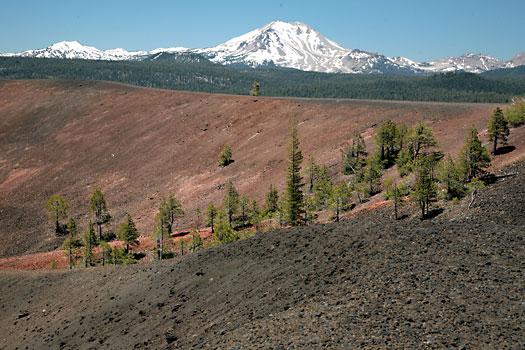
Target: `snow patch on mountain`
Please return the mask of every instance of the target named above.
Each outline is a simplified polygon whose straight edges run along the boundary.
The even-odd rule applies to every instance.
[[[505,63],[493,57],[481,54],[465,54],[459,57],[442,58],[434,61],[419,63],[404,57],[391,58],[378,53],[374,53],[356,49],[350,50],[327,38],[302,22],[290,22],[275,21],[265,26],[254,30],[212,48],[192,49],[181,47],[160,48],[149,51],[137,51],[131,52],[121,48],[102,51],[94,47],[85,46],[75,41],[63,41],[43,49],[26,51],[14,54],[0,54],[0,56],[9,56],[101,60],[134,60],[155,59],[163,54],[175,54],[190,53],[202,55],[213,62],[227,65],[240,64],[254,67],[269,65],[311,71],[334,73],[366,73],[423,74],[459,71],[478,73],[501,68],[509,68],[525,64],[525,53],[520,53]]]

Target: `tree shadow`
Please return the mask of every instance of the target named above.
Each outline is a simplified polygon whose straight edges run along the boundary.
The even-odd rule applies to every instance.
[[[516,148],[515,146],[507,145],[509,146],[505,146],[497,148],[494,154],[495,155],[501,155],[509,153],[515,150]]]
[[[404,214],[399,216],[398,215],[397,220],[403,220],[409,217],[407,214]]]
[[[191,232],[188,231],[180,231],[182,232],[172,233],[170,236],[173,238],[181,237],[185,236]]]
[[[445,209],[439,208],[435,209],[433,209],[429,211],[429,213],[421,220],[427,220],[432,219],[436,217],[445,211],[443,210]]]

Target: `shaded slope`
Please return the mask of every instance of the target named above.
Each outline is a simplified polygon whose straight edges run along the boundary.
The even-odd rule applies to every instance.
[[[523,347],[523,329],[524,313],[522,305],[525,220],[522,210],[525,204],[525,162],[506,167],[505,172],[518,172],[518,176],[503,179],[481,192],[472,208],[467,210],[468,200],[446,209],[442,215],[422,222],[413,215],[417,209],[407,211],[409,218],[399,221],[391,220],[391,207],[367,213],[343,223],[273,231],[258,234],[247,240],[197,253],[184,258],[141,266],[98,268],[87,270],[67,271],[0,273],[0,329],[4,335],[0,341],[1,348],[123,349],[206,348],[236,349],[253,348],[356,348],[367,349],[390,348],[501,348],[518,349]]]
[[[197,206],[204,208],[211,200],[219,205],[224,195],[224,186],[231,179],[240,191],[261,203],[269,185],[274,183],[280,191],[284,187],[285,151],[288,118],[295,112],[298,116],[301,147],[305,159],[313,156],[321,163],[329,165],[333,174],[340,172],[340,148],[348,142],[353,130],[364,132],[368,146],[372,147],[371,137],[377,125],[387,117],[410,124],[422,119],[431,125],[445,152],[457,152],[471,123],[483,130],[495,105],[335,100],[292,100],[220,95],[146,89],[105,82],[47,80],[43,81],[0,81],[0,219],[1,257],[53,249],[60,244],[44,211],[44,203],[53,193],[62,193],[70,203],[70,214],[78,220],[82,231],[91,217],[87,212],[89,196],[96,187],[103,190],[114,221],[109,229],[114,230],[127,213],[131,213],[141,234],[150,234],[159,201],[171,191],[180,199],[188,215],[178,222],[175,229],[188,228],[194,219],[192,213]],[[218,155],[226,142],[231,145],[235,162],[226,168],[220,168],[217,163]]]

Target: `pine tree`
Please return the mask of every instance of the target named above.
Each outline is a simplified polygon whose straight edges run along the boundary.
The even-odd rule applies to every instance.
[[[382,175],[381,171],[382,167],[382,163],[379,156],[376,154],[366,159],[366,164],[363,170],[361,178],[362,182],[367,185],[368,189],[368,195],[372,195],[376,193],[380,184],[380,180]]]
[[[514,127],[520,126],[525,123],[525,99],[521,98],[514,98],[512,104],[505,108],[505,117],[506,121]]]
[[[46,202],[45,207],[48,213],[48,215],[55,223],[55,234],[58,235],[62,232],[60,224],[60,220],[67,218],[67,210],[69,207],[69,205],[62,195],[58,194],[55,194],[50,197],[50,199]]]
[[[450,155],[448,155],[440,161],[438,165],[437,172],[437,177],[439,182],[444,186],[444,190],[445,198],[449,200],[463,197],[465,190],[464,184],[461,180],[460,172],[456,164]]]
[[[413,171],[415,161],[418,156],[426,153],[425,151],[432,147],[437,146],[437,142],[434,137],[432,129],[426,126],[423,122],[418,122],[413,128],[409,130],[404,138],[404,147],[400,151],[397,158],[398,170],[401,176],[404,176]]]
[[[396,146],[399,144],[398,140],[399,136],[397,126],[390,118],[380,124],[378,129],[374,137],[375,142],[379,153],[380,160],[384,162],[387,167],[393,165],[396,157],[399,150]]]
[[[424,219],[429,213],[430,202],[437,194],[437,188],[432,171],[432,165],[433,159],[429,156],[417,156],[415,163],[416,184],[410,194],[411,199],[415,202],[419,204],[422,212],[421,218]]]
[[[233,162],[232,155],[232,151],[229,145],[227,144],[225,144],[223,149],[219,155],[219,159],[218,161],[220,166],[225,167],[232,163]]]
[[[100,241],[99,244],[100,247],[102,251],[101,262],[102,262],[102,266],[105,266],[106,262],[106,260],[108,260],[111,258],[112,254],[112,249],[108,242],[104,241]]]
[[[367,154],[366,149],[365,141],[361,134],[355,132],[351,143],[347,145],[344,149],[340,150],[342,158],[342,170],[344,174],[349,175],[354,174],[358,174],[364,166],[365,164]]]
[[[289,132],[288,153],[287,181],[287,185],[285,193],[286,215],[289,223],[293,226],[300,224],[301,219],[301,215],[303,212],[303,194],[301,188],[303,186],[302,182],[302,178],[300,174],[303,157],[299,147],[298,131],[297,130],[298,125],[296,117],[294,116],[290,119]]]
[[[192,239],[189,245],[192,251],[192,253],[196,251],[195,250],[201,249],[203,245],[203,241],[202,238],[199,233],[194,227],[190,232],[191,237]]]
[[[250,215],[250,223],[254,226],[256,226],[260,224],[262,220],[262,214],[260,211],[256,200],[253,200],[249,209]]]
[[[307,165],[306,171],[308,178],[308,183],[309,185],[308,192],[312,192],[313,190],[314,185],[317,179],[318,174],[320,169],[318,165],[317,165],[314,157],[311,157],[308,162]]]
[[[314,196],[317,208],[321,210],[325,208],[329,205],[330,200],[333,190],[333,186],[329,172],[329,169],[324,165],[319,168],[318,177],[313,189]]]
[[[63,244],[63,248],[66,252],[67,258],[68,256],[69,269],[73,268],[75,261],[75,256],[76,258],[78,248],[80,248],[82,244],[77,238],[78,234],[78,228],[74,219],[70,217],[67,227],[68,237]]]
[[[228,219],[229,224],[232,225],[233,221],[233,217],[237,212],[239,205],[239,194],[231,181],[227,185],[225,196],[223,200],[223,207],[226,212]]]
[[[169,235],[172,230],[167,210],[167,207],[164,201],[160,207],[156,217],[155,225],[153,231],[153,237],[156,239],[158,255],[157,255],[159,260],[162,260],[165,254],[164,245],[164,239]]]
[[[398,209],[403,202],[402,200],[408,193],[407,187],[404,183],[396,184],[392,178],[386,178],[383,186],[384,188],[384,199],[393,201],[394,205],[394,216],[397,221],[398,218]]]
[[[206,214],[207,216],[207,226],[211,227],[211,233],[215,233],[214,228],[215,221],[217,217],[218,213],[218,209],[217,208],[214,204],[210,202],[207,208]]]
[[[169,226],[170,230],[168,233],[172,233],[172,232],[174,225],[175,218],[180,217],[182,217],[184,214],[180,201],[175,198],[173,193],[170,193],[167,199],[164,203],[165,208],[168,219],[168,220],[170,224]]]
[[[97,243],[97,239],[94,227],[94,223],[90,221],[87,228],[83,238],[84,250],[84,264],[86,268],[94,265],[94,255],[93,251],[94,247]]]
[[[250,90],[250,95],[255,96],[259,96],[261,94],[260,91],[260,85],[259,83],[255,81],[253,84],[253,88],[254,89]]]
[[[507,121],[504,116],[502,110],[497,106],[487,127],[487,136],[489,140],[493,142],[493,147],[492,154],[496,154],[498,140],[504,145],[506,144],[507,138],[509,134],[509,130]]]
[[[99,239],[102,239],[102,226],[110,221],[111,217],[108,211],[105,199],[102,191],[98,189],[95,189],[90,199],[90,204],[89,211],[95,212],[95,223],[97,226]]]
[[[221,219],[216,226],[215,234],[213,236],[213,240],[218,243],[221,244],[225,244],[230,243],[235,241],[239,238],[237,234],[233,229],[229,223],[229,222],[223,219]]]
[[[337,223],[339,220],[341,212],[348,210],[349,206],[349,202],[351,197],[351,192],[347,184],[342,180],[334,189],[330,199],[330,209],[332,209],[335,220]]]
[[[270,215],[274,213],[278,210],[278,205],[279,197],[277,189],[274,188],[272,184],[270,184],[268,192],[266,196],[265,209],[265,213],[266,215]]]
[[[239,202],[240,214],[240,220],[243,227],[246,225],[247,216],[250,202],[249,203],[249,199],[245,196],[242,196]]]
[[[307,196],[304,201],[305,219],[305,224],[307,225],[315,222],[318,216],[317,213],[317,207],[315,198],[312,196]]]
[[[127,214],[127,217],[125,221],[121,223],[121,224],[117,231],[117,234],[120,240],[123,241],[126,246],[126,253],[129,253],[130,245],[138,245],[139,243],[138,239],[139,233],[132,219],[130,214]]]
[[[488,151],[481,141],[478,136],[478,130],[473,124],[468,132],[465,142],[459,154],[457,163],[461,176],[466,184],[474,178],[481,176],[484,171],[484,169],[490,165],[491,159]]]

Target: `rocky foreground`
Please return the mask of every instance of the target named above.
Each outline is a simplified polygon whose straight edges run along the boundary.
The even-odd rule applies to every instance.
[[[525,320],[523,267],[525,260],[525,160],[501,170],[518,175],[500,179],[477,196],[469,210],[470,197],[458,204],[447,205],[431,219],[419,221],[417,208],[404,208],[405,217],[397,222],[391,218],[391,208],[384,207],[338,224],[319,225],[259,233],[250,239],[160,263],[138,266],[99,268],[87,270],[36,272],[0,272],[0,349],[180,349],[199,348],[237,349],[303,349],[307,348],[362,349],[394,348],[413,349],[523,349],[525,345],[523,325]]]

